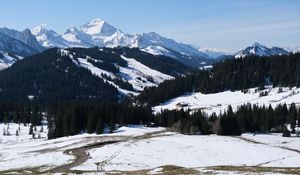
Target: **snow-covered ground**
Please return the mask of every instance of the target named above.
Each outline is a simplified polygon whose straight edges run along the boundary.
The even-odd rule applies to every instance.
[[[150,138],[150,139],[128,142],[123,142],[105,146],[100,148],[91,149],[89,153],[92,158],[80,166],[73,169],[82,170],[96,170],[95,162],[105,161],[104,169],[108,171],[116,170],[123,171],[130,171],[144,169],[150,169],[161,166],[168,165],[175,165],[181,167],[186,167],[191,168],[227,165],[242,166],[258,166],[262,165],[271,167],[275,166],[284,167],[300,167],[300,162],[295,160],[300,160],[300,154],[295,152],[267,145],[251,143],[239,138],[219,136],[214,135],[208,136],[190,136],[172,133],[165,133],[172,135]],[[289,142],[294,142],[300,145],[300,138],[289,138]],[[272,135],[271,138],[276,137],[273,139],[282,140],[281,136],[276,136]],[[267,137],[261,140],[262,142],[266,141],[267,144],[271,140]],[[252,138],[251,135],[245,135],[246,138]]]
[[[201,172],[206,171],[211,167],[222,166],[234,166],[277,167],[300,167],[300,137],[283,138],[280,134],[261,135],[245,134],[240,137],[231,137],[212,135],[207,136],[195,135],[184,135],[167,131],[163,128],[149,128],[137,125],[118,128],[114,133],[97,135],[95,134],[84,134],[50,140],[46,140],[46,138],[34,139],[28,135],[29,127],[21,125],[21,131],[19,136],[12,135],[8,136],[4,136],[0,133],[0,174],[4,171],[10,171],[31,170],[31,168],[37,168],[41,171],[46,172],[54,169],[63,165],[69,165],[77,160],[70,149],[82,149],[86,152],[87,160],[71,168],[70,172],[88,172],[96,174],[97,170],[96,163],[101,163],[103,171],[110,172],[137,171],[138,174],[145,170],[149,173],[157,174],[164,171],[164,166],[170,166],[183,167]],[[105,145],[86,147],[89,145],[106,141],[119,141]],[[17,124],[10,124],[9,126],[12,133],[19,127]],[[0,124],[0,132],[5,128],[6,129],[8,125]],[[46,127],[42,135],[45,136],[47,130]],[[239,174],[232,172],[228,172],[232,174]]]
[[[153,107],[154,112],[156,113],[166,109],[170,110],[175,109],[180,109],[182,105],[184,109],[200,109],[210,114],[214,112],[218,113],[223,112],[228,108],[228,104],[232,106],[233,110],[236,110],[238,106],[249,103],[253,104],[264,105],[268,106],[270,104],[274,107],[278,106],[277,105],[286,103],[288,105],[292,103],[299,105],[300,101],[300,88],[282,88],[282,92],[278,94],[278,88],[271,88],[264,91],[269,91],[267,96],[259,96],[260,91],[255,92],[254,88],[251,89],[249,89],[248,93],[244,93],[240,91],[233,91],[235,92],[228,91],[217,93],[212,94],[194,93],[190,93],[170,100],[157,106]]]

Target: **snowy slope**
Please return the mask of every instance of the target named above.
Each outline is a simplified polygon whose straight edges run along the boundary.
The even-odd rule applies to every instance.
[[[62,47],[62,48],[71,46],[71,44],[62,37],[62,36],[55,32],[56,31],[46,29],[44,26],[40,25],[31,30],[32,33],[36,38],[40,44],[47,48],[52,47]]]
[[[64,42],[68,44],[68,47],[90,47],[94,46],[94,44],[89,35],[87,35],[81,31],[74,27],[73,27],[69,29],[62,35],[62,38],[66,40],[66,42]]]
[[[8,53],[0,51],[0,70],[7,68],[17,61],[23,58],[23,57],[18,56],[14,55],[9,55]]]
[[[241,58],[252,55],[263,56],[281,55],[287,55],[288,53],[289,52],[283,49],[284,48],[274,47],[267,47],[258,43],[254,43],[253,45],[241,50],[235,54],[235,58]]]
[[[125,56],[121,56],[126,62],[127,60],[128,66],[126,67],[119,67],[120,69],[120,76],[131,84],[132,84],[134,89],[137,91],[142,91],[145,87],[156,86],[166,80],[169,80],[174,78],[174,77],[164,74],[158,71],[152,69],[135,60],[134,58],[126,58]],[[152,80],[149,79],[151,78]]]
[[[13,63],[17,60],[16,59],[10,56],[6,53],[0,51],[0,70],[3,69],[7,68],[8,67]]]
[[[184,95],[170,100],[160,105],[154,107],[153,109],[156,113],[166,109],[170,110],[175,109],[180,109],[177,104],[184,104],[188,105],[183,109],[190,109],[194,110],[196,109],[200,109],[210,114],[214,112],[218,113],[223,112],[228,109],[227,108],[230,104],[235,111],[238,106],[249,103],[254,104],[265,105],[267,106],[271,104],[274,108],[275,107],[280,104],[286,103],[288,105],[292,103],[299,105],[300,103],[300,88],[293,88],[291,89],[287,88],[283,88],[283,92],[278,93],[278,88],[273,88],[266,90],[270,93],[266,96],[259,97],[259,92],[255,92],[255,89],[250,89],[248,93],[244,94],[243,92],[239,91],[233,91],[235,92],[228,91],[212,94],[193,93]]]
[[[88,56],[77,58],[75,53],[71,53],[70,51],[64,49],[60,49],[61,54],[69,56],[73,61],[76,65],[82,67],[91,71],[91,73],[103,79],[107,82],[114,86],[122,93],[126,94],[130,93],[136,95],[146,87],[156,86],[166,80],[174,79],[174,77],[160,72],[156,70],[152,69],[145,65],[139,62],[133,58],[127,58],[123,55],[119,56],[128,63],[126,67],[115,64],[114,66],[118,68],[119,73],[115,74],[111,72],[101,69],[89,62],[88,63],[88,59],[91,59],[96,62],[101,61]],[[130,91],[123,89],[113,82],[114,79],[121,79],[126,82],[127,82],[133,86],[134,91]],[[106,78],[109,77],[109,79]]]

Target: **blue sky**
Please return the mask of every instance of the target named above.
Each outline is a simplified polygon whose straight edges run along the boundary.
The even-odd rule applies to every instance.
[[[47,27],[62,33],[68,28],[74,26],[79,26],[90,21],[95,18],[100,18],[128,33],[139,33],[153,31],[157,32],[164,36],[172,38],[178,41],[188,43],[197,46],[217,48],[222,48],[228,50],[236,50],[256,42],[268,45],[296,47],[300,45],[300,0],[0,0],[0,26],[4,26],[21,30],[27,27],[32,28],[39,24],[47,24]]]

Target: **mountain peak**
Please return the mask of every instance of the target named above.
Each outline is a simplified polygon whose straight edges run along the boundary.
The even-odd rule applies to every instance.
[[[96,25],[101,23],[105,23],[105,21],[99,18],[95,18],[97,19],[93,19],[89,24],[93,24]]]
[[[259,47],[266,47],[266,46],[261,44],[257,42],[255,42],[255,44],[254,42],[252,46],[253,46],[256,47],[254,46]]]
[[[252,55],[261,56],[267,56],[280,55],[284,55],[288,54],[288,51],[284,50],[283,48],[275,47],[268,47],[263,45],[256,42],[251,46],[249,46],[246,48],[241,50],[235,54],[235,58],[241,58]]]
[[[39,25],[37,26],[33,29],[31,31],[33,35],[38,35],[45,32],[46,29],[45,29],[44,25]]]
[[[80,31],[75,27],[70,27],[72,28],[67,29],[65,33],[65,34],[68,33],[72,33]]]
[[[117,30],[116,28],[103,20],[97,18],[86,24],[81,27],[81,30],[85,33],[91,35],[97,35],[110,36],[116,32]]]

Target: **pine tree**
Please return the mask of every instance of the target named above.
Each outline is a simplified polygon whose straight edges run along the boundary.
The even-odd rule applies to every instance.
[[[292,131],[292,133],[295,133],[295,129],[297,117],[297,111],[295,103],[292,103],[289,109],[288,122],[290,123]]]
[[[98,117],[96,127],[96,133],[98,134],[102,134],[104,129],[104,124],[101,117]]]
[[[116,128],[115,124],[113,120],[111,120],[109,125],[110,127],[110,133],[113,133],[114,132]]]
[[[33,133],[33,125],[31,123],[29,130],[29,135],[32,135]]]

